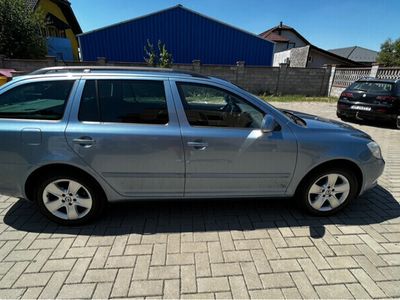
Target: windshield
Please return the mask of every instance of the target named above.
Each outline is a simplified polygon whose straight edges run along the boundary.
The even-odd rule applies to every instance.
[[[268,105],[285,117],[285,118],[294,123],[301,126],[305,127],[308,124],[303,119],[289,111],[286,111],[288,110],[278,108],[271,104],[271,103],[264,100],[259,97],[258,97],[253,94],[251,94],[251,95],[259,100],[259,101],[268,103]]]
[[[390,94],[394,88],[394,84],[389,82],[383,82],[363,81],[357,81],[359,82],[354,82],[348,89],[348,90],[361,91],[368,93],[377,94]]]

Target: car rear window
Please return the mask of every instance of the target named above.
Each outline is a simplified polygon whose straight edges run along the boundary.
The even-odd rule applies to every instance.
[[[0,95],[0,118],[29,119],[54,120],[60,120],[64,114],[65,106],[69,97],[70,92],[75,81],[73,80],[60,80],[56,81],[49,81],[33,82],[21,85],[18,86]]]
[[[393,90],[395,87],[394,83],[386,82],[363,81],[357,81],[352,84],[348,89],[349,90],[358,91],[362,91],[367,93],[378,94],[391,94]]]

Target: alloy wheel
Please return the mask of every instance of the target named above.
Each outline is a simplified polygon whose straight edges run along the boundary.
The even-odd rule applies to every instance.
[[[78,182],[70,179],[59,179],[48,184],[44,189],[42,197],[44,205],[50,213],[59,218],[66,220],[75,220],[85,217],[90,211],[93,204],[93,199],[88,189]]]
[[[344,176],[340,174],[332,173],[323,176],[317,179],[311,186],[308,192],[308,201],[312,208],[318,211],[325,212],[330,211],[338,207],[345,202],[350,192],[350,184],[348,179]]]

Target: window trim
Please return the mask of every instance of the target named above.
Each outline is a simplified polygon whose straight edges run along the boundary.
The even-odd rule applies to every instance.
[[[157,79],[137,78],[83,78],[84,82],[79,98],[79,103],[78,103],[76,119],[79,123],[84,124],[93,124],[110,125],[117,124],[115,125],[138,126],[160,126],[164,127],[169,125],[171,121],[170,110],[168,103],[167,92],[166,90],[165,79]],[[129,81],[154,82],[158,82],[162,84],[166,107],[167,108],[168,122],[164,124],[144,123],[117,122],[104,121],[101,108],[101,103],[99,98],[98,85],[98,81]],[[95,81],[96,99],[97,105],[98,107],[99,121],[88,121],[80,120],[79,115],[81,104],[82,97],[87,83],[87,82],[91,81]]]
[[[218,129],[233,130],[231,129],[238,130],[247,130],[245,131],[254,130],[260,130],[261,128],[237,127],[210,126],[195,125],[191,125],[188,119],[185,108],[185,103],[187,104],[186,98],[183,93],[181,85],[188,85],[213,88],[221,91],[227,94],[237,98],[252,107],[256,110],[263,114],[263,118],[268,113],[263,110],[241,96],[226,89],[218,86],[207,83],[203,83],[187,81],[175,81],[175,83],[179,96],[182,105],[183,113],[186,119],[187,125],[193,128],[207,128]]]

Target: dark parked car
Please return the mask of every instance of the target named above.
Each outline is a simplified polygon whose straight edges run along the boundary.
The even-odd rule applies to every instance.
[[[370,78],[362,78],[349,86],[340,96],[337,106],[337,116],[342,119],[350,119],[380,121],[388,121],[395,125],[400,130],[400,80],[394,80]]]

